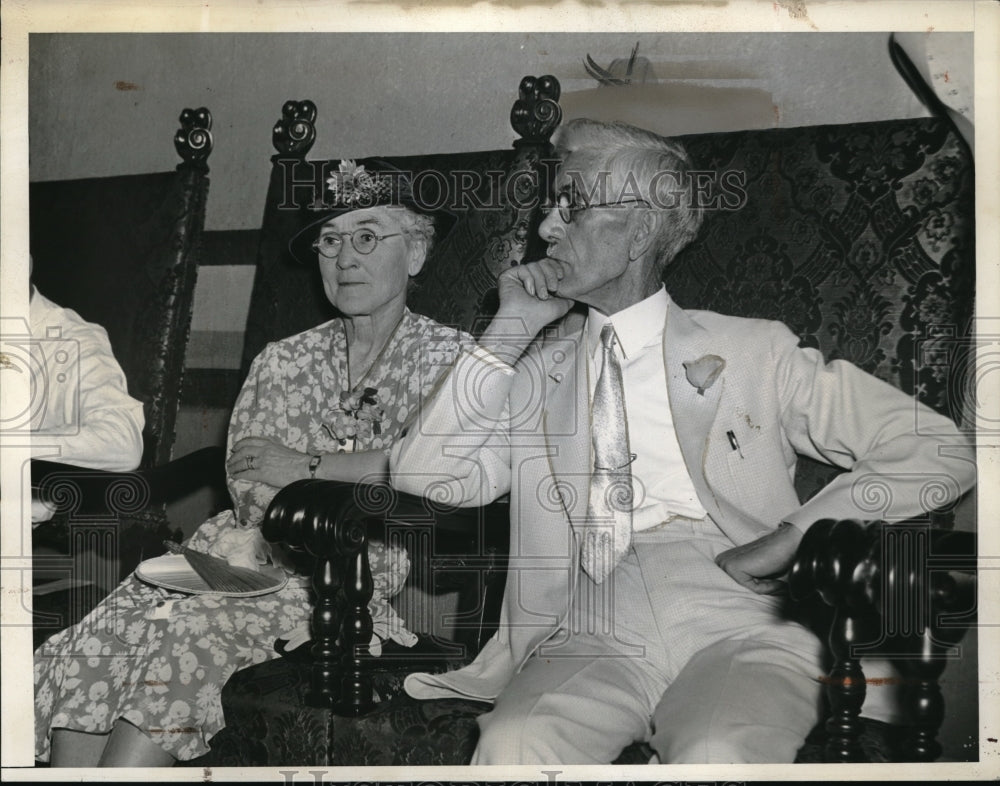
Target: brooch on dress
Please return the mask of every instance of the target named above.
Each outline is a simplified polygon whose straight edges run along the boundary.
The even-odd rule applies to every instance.
[[[322,428],[343,448],[350,439],[356,449],[359,440],[365,444],[382,433],[381,422],[384,415],[383,409],[379,405],[377,388],[367,387],[358,392],[341,391],[339,408],[334,409],[332,422],[322,424]]]

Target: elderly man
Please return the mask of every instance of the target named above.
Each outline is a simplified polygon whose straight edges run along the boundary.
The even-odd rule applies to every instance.
[[[921,411],[922,434],[914,434],[914,400],[844,361],[827,364],[780,323],[681,310],[661,284],[664,268],[697,233],[702,216],[682,195],[689,163],[679,144],[630,126],[581,120],[565,125],[557,138],[556,204],[539,228],[548,245],[548,258],[506,271],[499,278],[500,308],[477,348],[460,359],[407,438],[395,446],[390,465],[395,486],[419,494],[443,488],[466,504],[483,504],[510,491],[511,559],[500,629],[472,664],[451,674],[410,674],[405,688],[418,699],[462,695],[496,702],[482,718],[474,764],[609,763],[634,740],[648,740],[662,763],[790,761],[818,718],[822,648],[812,632],[783,615],[782,581],[805,529],[821,518],[866,518],[851,492],[856,484],[877,473],[899,503],[917,515],[923,479],[947,471],[963,493],[975,483],[972,460],[939,456],[940,445],[967,445],[948,419]],[[792,484],[796,452],[848,470],[803,505]]]

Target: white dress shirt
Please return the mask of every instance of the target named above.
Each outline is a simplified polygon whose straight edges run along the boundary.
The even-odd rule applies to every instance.
[[[591,400],[601,368],[601,330],[608,321],[613,325],[617,339],[615,350],[620,350],[630,451],[635,457],[631,465],[635,503],[633,514],[633,531],[642,531],[680,517],[697,520],[705,517],[706,513],[698,498],[680,450],[669,404],[663,346],[664,327],[668,314],[668,298],[664,287],[653,295],[609,317],[594,309],[589,310],[586,329],[590,362]]]

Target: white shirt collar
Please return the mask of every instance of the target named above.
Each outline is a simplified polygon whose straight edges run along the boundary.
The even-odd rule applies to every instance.
[[[608,316],[592,308],[588,310],[587,331],[591,354],[598,352],[601,346],[600,334],[603,327],[608,321],[613,324],[624,358],[628,359],[662,335],[668,308],[669,299],[665,287],[661,286],[659,290],[652,295],[612,315]]]

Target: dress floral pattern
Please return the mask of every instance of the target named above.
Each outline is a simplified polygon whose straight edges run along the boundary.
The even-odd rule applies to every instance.
[[[52,729],[63,728],[92,733],[108,733],[119,717],[131,723],[179,760],[196,758],[209,750],[209,739],[225,726],[221,701],[222,688],[235,671],[278,657],[273,643],[307,624],[312,609],[307,577],[293,575],[282,591],[258,597],[190,596],[147,585],[132,574],[77,625],[53,636],[35,652],[36,760],[49,760]],[[452,363],[470,336],[407,311],[370,371],[348,391],[347,340],[339,318],[269,346],[256,358],[238,398],[230,422],[228,446],[247,436],[269,437],[305,453],[388,449],[415,415],[420,401]],[[403,587],[410,563],[404,550],[371,542],[369,553],[376,590],[370,607],[377,635],[410,645],[415,639],[387,601]],[[278,489],[262,483],[228,479],[234,507],[203,522],[187,545],[209,552],[234,528],[257,528]]]

